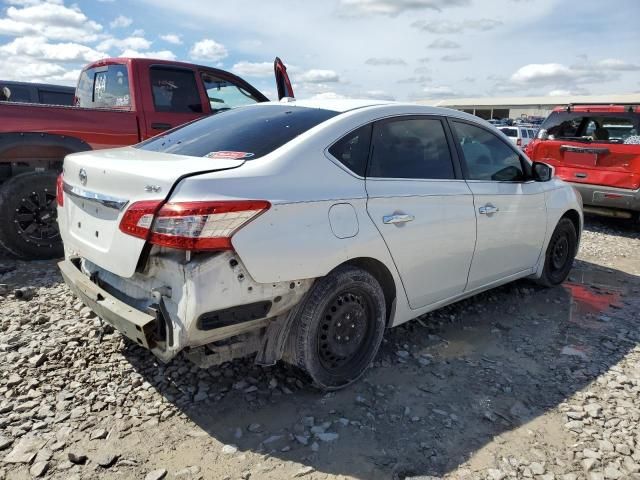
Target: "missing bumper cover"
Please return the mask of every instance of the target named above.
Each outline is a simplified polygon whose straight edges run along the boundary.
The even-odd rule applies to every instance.
[[[197,324],[198,329],[206,331],[259,319],[266,317],[271,309],[272,303],[269,301],[262,301],[249,304],[231,307],[226,309],[219,310],[202,314],[198,319]]]

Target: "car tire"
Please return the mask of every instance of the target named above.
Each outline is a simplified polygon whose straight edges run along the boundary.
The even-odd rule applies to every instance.
[[[32,259],[45,259],[61,257],[64,253],[57,223],[56,184],[57,175],[53,172],[28,172],[11,178],[0,186],[0,245],[11,254],[19,258]]]
[[[576,229],[572,221],[567,218],[562,218],[558,223],[550,239],[545,255],[545,262],[542,275],[537,281],[540,284],[547,287],[552,287],[561,284],[567,278],[572,267],[574,259],[577,253],[578,239]]]
[[[342,266],[316,281],[298,309],[288,339],[287,358],[289,362],[305,371],[311,378],[315,386],[323,390],[336,390],[347,386],[361,377],[376,355],[380,346],[386,325],[386,305],[383,290],[376,278],[365,270],[351,266]]]

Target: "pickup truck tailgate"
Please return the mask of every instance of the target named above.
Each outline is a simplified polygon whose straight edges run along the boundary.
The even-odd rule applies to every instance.
[[[74,154],[66,157],[63,170],[64,205],[58,209],[58,219],[66,255],[83,257],[119,276],[132,277],[146,240],[127,235],[119,229],[120,222],[127,208],[135,202],[166,199],[175,183],[183,177],[195,174],[235,168],[243,164],[244,160],[193,157],[146,151],[131,147]]]

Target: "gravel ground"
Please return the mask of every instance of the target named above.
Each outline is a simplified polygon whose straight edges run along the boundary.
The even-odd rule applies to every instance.
[[[344,391],[324,394],[309,388],[297,372],[285,366],[260,368],[245,360],[202,371],[180,358],[165,366],[103,324],[69,294],[52,262],[18,262],[0,258],[0,295],[0,480],[29,478],[252,479],[376,479],[435,478],[640,479],[640,331],[637,326],[640,303],[640,235],[626,224],[589,218],[579,258],[569,280],[563,286],[544,290],[524,280],[477,296],[387,332],[381,353],[362,381]]]

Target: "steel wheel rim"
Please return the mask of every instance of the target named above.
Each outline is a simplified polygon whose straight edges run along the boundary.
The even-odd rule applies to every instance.
[[[334,374],[351,371],[354,367],[359,367],[368,349],[363,347],[370,343],[373,335],[374,312],[373,303],[369,295],[360,289],[350,288],[336,294],[327,305],[323,313],[319,326],[317,345],[320,363],[325,370]]]
[[[566,234],[558,237],[554,243],[551,253],[551,265],[554,271],[559,271],[563,270],[566,265],[567,261],[569,257],[569,241]]]
[[[59,232],[57,222],[56,197],[55,192],[51,192],[47,188],[39,191],[33,191],[29,194],[22,197],[14,212],[14,223],[20,236],[29,243],[46,244],[50,245],[59,238]]]

